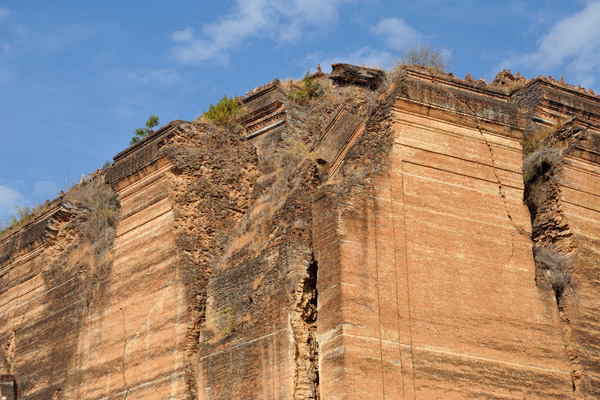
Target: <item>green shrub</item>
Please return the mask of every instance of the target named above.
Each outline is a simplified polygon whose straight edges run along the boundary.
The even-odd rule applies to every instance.
[[[292,99],[297,100],[300,102],[306,102],[311,99],[315,98],[321,95],[323,92],[320,82],[311,75],[310,70],[307,71],[304,77],[300,82],[301,83],[288,93],[288,97]]]
[[[146,122],[146,128],[139,128],[134,131],[135,137],[134,135],[130,141],[130,145],[138,142],[149,134],[153,133],[152,129],[160,123],[158,115],[150,115],[149,119]]]
[[[230,98],[225,94],[224,97],[215,105],[211,104],[208,111],[204,112],[203,117],[215,125],[227,127],[235,124],[241,110],[240,107],[238,97]]]

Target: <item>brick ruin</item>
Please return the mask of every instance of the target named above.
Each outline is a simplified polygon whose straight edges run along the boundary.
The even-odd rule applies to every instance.
[[[600,398],[600,264],[600,100],[594,93],[548,77],[530,79],[503,70],[491,84],[408,66],[393,73],[336,63],[330,75],[318,73],[324,92],[316,99],[299,101],[289,94],[295,86],[275,80],[243,97],[242,133],[197,122],[174,121],[115,156],[112,166],[92,174],[69,192],[48,203],[33,221],[0,237],[0,395],[7,399],[525,399],[591,399]],[[523,173],[524,145],[541,134],[561,158],[551,166],[541,163],[534,180]],[[555,288],[533,251],[550,247],[568,259],[569,287]]]

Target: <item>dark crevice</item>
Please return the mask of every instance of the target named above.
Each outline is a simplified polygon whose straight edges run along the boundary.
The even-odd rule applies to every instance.
[[[16,400],[20,398],[20,391],[16,379],[13,375],[7,374],[5,375],[0,375],[0,395],[2,399],[11,400]]]
[[[318,295],[317,290],[317,280],[318,266],[313,254],[307,269],[307,275],[302,285],[302,293],[296,307],[295,314],[292,323],[292,328],[295,344],[295,359],[296,367],[294,383],[294,399],[297,400],[316,400],[320,399],[319,384],[319,371],[318,367],[319,351],[319,347],[316,334],[317,308]]]
[[[123,383],[125,390],[124,397],[123,395],[123,400],[127,399],[129,392],[129,387],[127,382],[125,373],[126,369],[126,349],[128,341],[127,338],[125,326],[125,316],[124,311],[122,307],[120,307],[121,314],[122,320],[123,342],[122,365],[122,375]]]
[[[542,143],[539,149],[523,158],[523,172],[525,179],[524,201],[529,209],[532,227],[531,239],[533,243],[532,250],[536,266],[536,285],[543,290],[552,290],[562,327],[562,335],[567,355],[571,365],[571,374],[572,388],[577,399],[583,399],[583,368],[579,359],[573,334],[573,328],[571,324],[570,311],[574,298],[576,305],[575,279],[572,275],[572,258],[577,252],[566,218],[561,211],[560,198],[560,186],[556,177],[560,174],[564,158],[562,151],[555,151],[554,141],[561,141],[560,137],[554,137],[560,132],[556,131],[546,138],[546,143]],[[532,157],[538,157],[537,162],[532,162]],[[525,139],[523,146],[528,145]]]
[[[190,301],[188,325],[185,347],[186,351],[186,366],[185,381],[188,393],[191,399],[197,399],[199,389],[197,376],[201,327],[205,324],[205,307],[206,309],[205,299],[206,295],[196,288],[193,297]]]

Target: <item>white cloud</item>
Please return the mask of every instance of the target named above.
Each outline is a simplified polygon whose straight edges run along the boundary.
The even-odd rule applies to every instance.
[[[0,185],[0,219],[4,219],[14,214],[14,207],[20,203],[24,200],[22,195],[17,190],[4,185]]]
[[[589,85],[597,81],[596,76],[600,69],[600,1],[587,2],[584,9],[562,19],[552,26],[538,41],[536,51],[508,58],[503,61],[500,67],[517,69],[522,67],[539,69],[540,72],[559,67],[573,74],[580,83]]]
[[[396,50],[400,50],[405,48],[409,45],[417,42],[423,39],[423,36],[417,31],[404,22],[402,19],[393,17],[394,18],[387,18],[380,21],[373,29],[373,33],[374,33],[382,37],[387,47]]]
[[[190,27],[186,27],[185,29],[181,31],[177,31],[172,34],[172,40],[175,42],[187,42],[193,40],[194,36],[194,29]]]
[[[200,64],[205,62],[212,61],[222,64],[228,64],[230,52],[236,48],[241,47],[243,43],[253,37],[267,37],[277,43],[293,43],[301,39],[311,28],[312,33],[321,30],[326,29],[337,21],[340,7],[355,0],[331,0],[327,1],[317,0],[237,0],[233,7],[235,11],[214,23],[203,25],[200,35],[196,35],[191,27],[173,33],[171,38],[177,44],[171,51],[171,56],[177,61],[187,64]]]

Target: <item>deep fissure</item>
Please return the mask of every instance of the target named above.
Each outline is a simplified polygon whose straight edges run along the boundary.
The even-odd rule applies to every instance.
[[[556,177],[561,172],[564,159],[564,151],[552,162],[547,162],[543,158],[534,175],[525,180],[524,201],[529,209],[532,226],[531,240],[533,244],[532,253],[536,266],[536,284],[541,287],[549,287],[553,291],[558,313],[562,326],[562,334],[567,355],[571,364],[571,378],[573,391],[579,400],[585,397],[582,392],[583,380],[583,369],[575,345],[568,305],[571,295],[576,296],[575,289],[575,283],[571,275],[570,255],[563,250],[570,249],[572,254],[576,253],[575,245],[572,241],[568,225],[560,207],[560,187]],[[547,137],[547,143],[542,143],[537,151],[550,151],[555,139],[551,136],[557,134],[558,130]],[[523,175],[529,174],[533,171],[525,171],[525,166],[534,154],[525,154],[524,148],[523,167]],[[524,147],[528,138],[525,132]]]
[[[317,311],[318,292],[317,291],[317,280],[318,266],[313,254],[306,269],[307,275],[302,284],[302,292],[296,307],[295,314],[292,323],[292,328],[294,336],[296,368],[294,382],[294,400],[307,399],[316,400],[320,399],[319,384],[319,370],[318,366],[319,348],[316,333]]]

